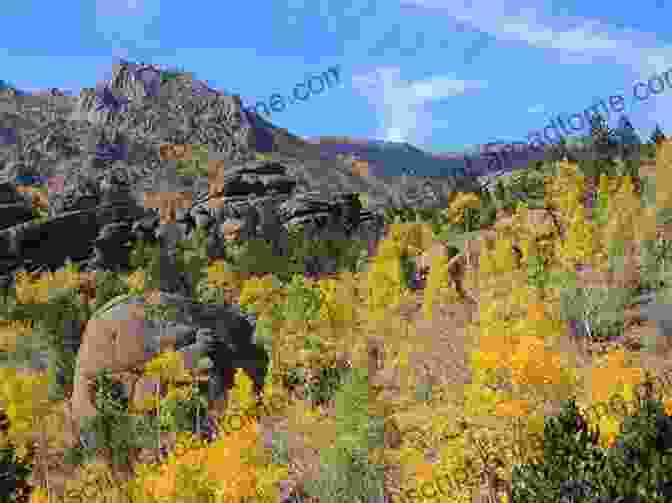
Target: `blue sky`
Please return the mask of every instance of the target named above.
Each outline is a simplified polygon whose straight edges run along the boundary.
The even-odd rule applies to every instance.
[[[672,32],[668,29],[672,7],[663,8],[662,0],[641,0],[637,2],[594,1],[520,2],[516,0],[350,0],[280,0],[235,2],[201,0],[194,2],[155,0],[61,0],[56,4],[42,0],[3,1],[1,22],[0,77],[28,91],[53,86],[78,92],[81,87],[92,87],[108,74],[115,56],[165,66],[180,66],[204,79],[213,87],[240,95],[245,105],[268,99],[272,93],[290,95],[295,85],[336,65],[340,67],[340,84],[271,116],[271,122],[301,136],[344,135],[405,141],[434,152],[462,150],[470,145],[495,141],[525,141],[531,131],[542,129],[557,115],[581,112],[598,101],[620,93],[626,97],[625,110],[637,130],[647,137],[656,122],[672,135],[672,86],[644,101],[632,100],[632,84],[672,69]],[[610,121],[614,126],[619,115],[615,113]]]

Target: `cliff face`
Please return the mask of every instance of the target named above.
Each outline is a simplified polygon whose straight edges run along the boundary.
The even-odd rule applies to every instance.
[[[66,258],[90,261],[92,250],[99,248],[95,263],[112,264],[126,259],[102,250],[101,232],[119,232],[118,226],[134,226],[157,210],[156,205],[148,207],[146,194],[191,193],[192,208],[179,208],[181,224],[189,231],[197,220],[204,220],[207,214],[219,224],[238,215],[251,200],[273,200],[283,224],[295,219],[323,221],[353,193],[365,193],[369,209],[361,214],[363,223],[389,205],[434,206],[445,204],[453,192],[476,190],[476,179],[457,176],[395,176],[425,160],[436,163],[429,155],[405,143],[391,147],[375,141],[366,147],[371,155],[379,155],[374,162],[333,158],[323,145],[315,145],[243,109],[240,98],[211,89],[184,73],[165,78],[157,67],[122,61],[113,67],[109,80],[72,96],[55,89],[29,96],[7,88],[0,91],[0,182],[21,193],[20,185],[49,179],[47,221],[33,221],[30,205],[21,200],[9,201],[14,212],[4,211],[0,243],[1,275],[22,265],[57,267]],[[166,158],[167,150],[184,151],[183,158]],[[218,177],[207,176],[213,166],[217,166]],[[175,150],[172,145],[190,146]]]

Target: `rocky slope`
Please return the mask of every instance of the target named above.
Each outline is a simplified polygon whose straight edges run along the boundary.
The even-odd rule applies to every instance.
[[[354,172],[350,163],[337,159],[324,159],[319,148],[241,108],[240,98],[215,91],[186,74],[166,80],[155,67],[122,61],[114,65],[110,80],[72,97],[56,89],[30,95],[5,86],[0,92],[0,176],[12,214],[4,210],[0,242],[0,275],[22,265],[55,267],[68,256],[79,261],[90,257],[106,226],[130,227],[156,213],[143,207],[146,191],[187,191],[194,206],[183,215],[185,226],[193,226],[198,214],[206,214],[218,224],[236,215],[239,205],[253,195],[259,201],[272,198],[283,223],[300,213],[301,220],[323,218],[339,206],[336,194],[363,193],[368,196],[369,213],[363,212],[363,222],[385,206],[408,204],[416,206],[445,205],[452,192],[475,190],[478,184],[474,178],[447,176],[438,178],[379,176]],[[175,166],[161,158],[160,147],[167,144],[195,144],[207,146],[210,159],[224,174],[227,186],[219,195],[220,205],[209,204],[209,183],[206,177],[175,176]],[[39,177],[63,181],[49,190],[49,217],[42,221],[28,221],[25,196],[18,196],[13,189],[18,178]]]

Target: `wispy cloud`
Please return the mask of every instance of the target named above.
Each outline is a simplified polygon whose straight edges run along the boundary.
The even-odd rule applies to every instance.
[[[672,44],[661,45],[652,33],[612,26],[594,19],[545,13],[538,7],[525,6],[520,2],[505,0],[490,0],[479,2],[468,0],[404,0],[402,4],[428,9],[438,10],[456,21],[488,33],[502,41],[522,42],[534,47],[570,53],[576,57],[585,56],[585,61],[590,62],[595,58],[607,58],[623,64],[631,65],[639,71],[647,72],[660,71],[672,65]]]
[[[400,4],[424,10],[431,10],[444,15],[455,22],[465,24],[484,32],[503,42],[519,42],[538,49],[553,51],[555,60],[561,63],[576,64],[593,64],[600,62],[625,66],[625,75],[622,83],[616,84],[613,89],[605,89],[605,96],[618,92],[623,85],[628,86],[638,80],[646,81],[654,75],[672,69],[672,44],[661,41],[654,33],[612,25],[596,19],[574,16],[563,16],[543,11],[543,7],[523,5],[524,0],[489,0],[485,1],[471,0],[402,0]],[[672,127],[672,119],[666,119],[672,110],[672,88],[643,104],[638,104],[639,114],[651,123],[658,122],[666,129]]]
[[[368,73],[354,75],[352,79],[354,89],[369,100],[377,111],[379,124],[376,137],[394,141],[407,141],[413,143],[423,143],[428,137],[433,126],[431,114],[427,105],[443,99],[463,94],[471,89],[485,87],[482,82],[461,80],[447,76],[435,76],[422,80],[410,81],[402,80],[399,67],[382,67]]]

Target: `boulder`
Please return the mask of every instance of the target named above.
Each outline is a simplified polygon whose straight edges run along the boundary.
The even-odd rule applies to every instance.
[[[175,320],[166,322],[146,318],[144,307],[148,301],[139,296],[124,295],[114,299],[94,314],[87,324],[77,356],[72,401],[72,418],[78,426],[82,419],[96,414],[89,386],[98,371],[106,368],[126,384],[129,394],[132,389],[141,390],[133,399],[140,400],[152,384],[151,379],[129,384],[129,375],[138,375],[145,364],[161,352],[178,349],[185,357],[185,366],[194,365],[195,359],[191,353],[201,330],[212,334],[212,342],[206,352],[213,363],[209,376],[210,400],[219,400],[232,385],[236,368],[243,368],[253,380],[258,391],[262,388],[269,359],[264,349],[253,344],[255,319],[244,315],[240,309],[232,305],[209,305],[199,304],[181,295],[158,292],[150,302],[176,307]]]
[[[239,239],[242,230],[244,225],[243,221],[239,219],[229,219],[222,223],[219,227],[220,232],[223,237],[226,241],[230,241]]]

